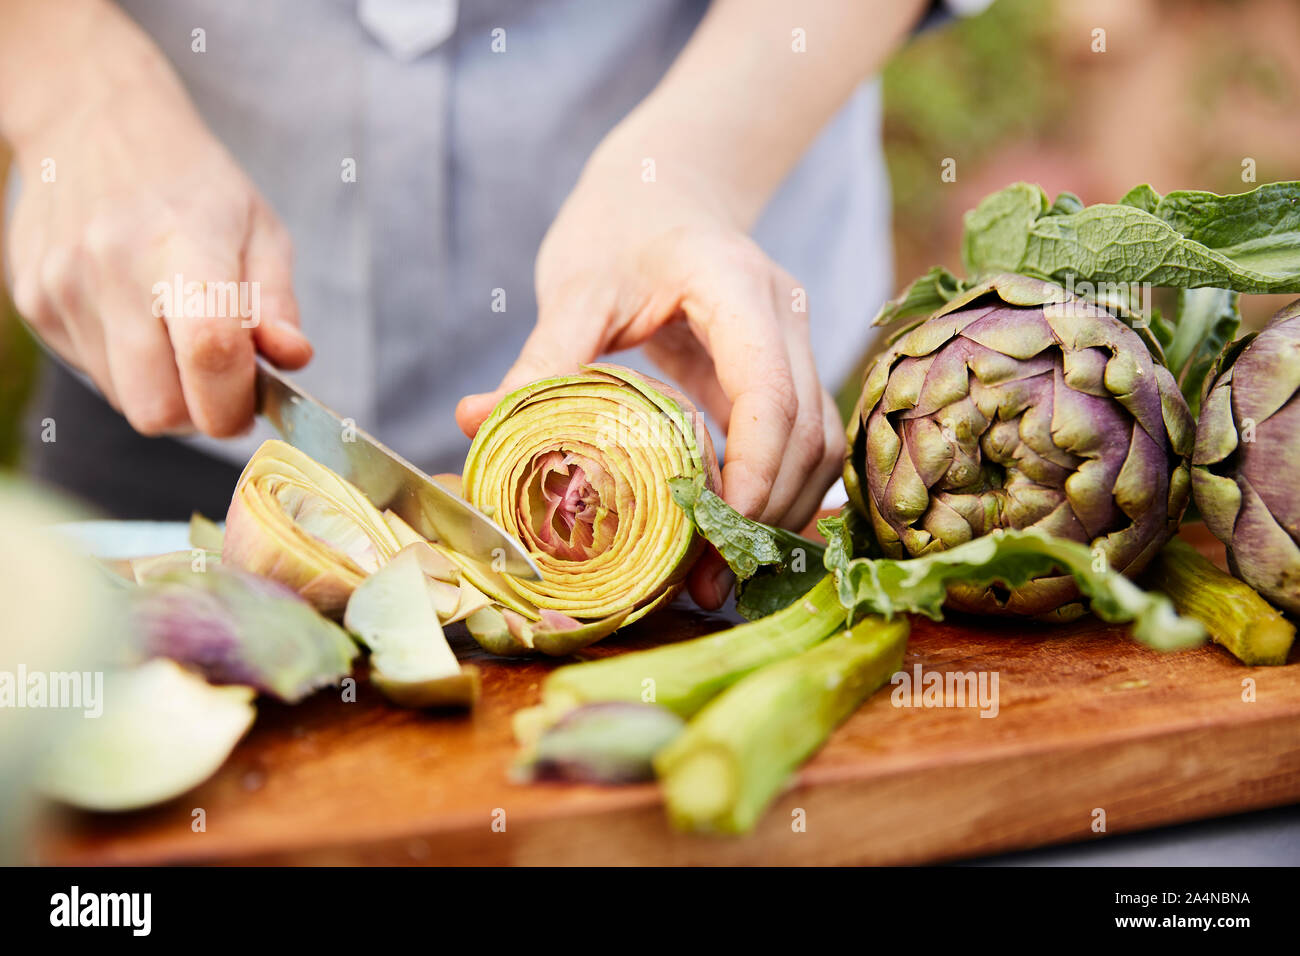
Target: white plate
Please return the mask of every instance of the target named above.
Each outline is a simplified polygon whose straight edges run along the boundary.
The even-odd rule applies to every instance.
[[[66,523],[55,526],[56,532],[72,541],[81,551],[105,559],[125,559],[190,549],[188,523],[178,522],[98,520]]]

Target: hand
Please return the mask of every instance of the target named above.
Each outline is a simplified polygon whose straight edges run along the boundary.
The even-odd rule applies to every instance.
[[[130,79],[117,75],[115,87],[94,92],[14,143],[23,185],[9,237],[14,303],[52,350],[87,374],[136,430],[151,436],[197,429],[212,436],[236,435],[251,425],[254,402],[254,355],[257,350],[282,367],[299,368],[311,358],[311,346],[300,331],[291,275],[291,245],[285,229],[234,162],[204,126],[161,56]],[[178,275],[182,284],[203,283],[189,302],[170,293]]]
[[[735,509],[767,523],[803,528],[843,463],[844,433],[835,404],[820,384],[810,345],[807,312],[795,308],[800,303],[798,282],[765,255],[734,221],[718,193],[682,167],[659,168],[659,182],[642,182],[640,155],[614,144],[597,151],[542,243],[536,265],[538,321],[520,356],[494,392],[466,397],[456,410],[460,426],[471,437],[506,392],[536,379],[571,371],[605,353],[643,345],[653,361],[727,431],[722,494]],[[724,600],[732,581],[721,558],[710,551],[692,572],[689,589],[699,604],[715,607]]]

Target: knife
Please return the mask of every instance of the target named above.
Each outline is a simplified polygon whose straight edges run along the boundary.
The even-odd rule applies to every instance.
[[[465,555],[522,578],[538,580],[541,573],[521,544],[475,507],[443,487],[360,428],[320,403],[259,356],[256,375],[257,409],[290,444],[357,486],[379,510],[391,509],[421,535],[436,540]]]

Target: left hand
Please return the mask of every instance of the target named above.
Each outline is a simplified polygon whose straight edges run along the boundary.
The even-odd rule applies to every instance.
[[[763,253],[729,213],[724,189],[682,162],[660,163],[655,182],[642,182],[642,156],[612,137],[596,151],[542,243],[536,263],[538,320],[520,355],[494,392],[464,397],[457,409],[458,424],[471,437],[505,393],[539,378],[570,372],[603,354],[643,345],[652,360],[726,430],[723,497],[740,512],[767,523],[801,530],[811,518],[842,465],[845,433],[833,400],[820,383],[812,354],[804,295],[797,281]],[[724,600],[733,580],[717,553],[708,552],[690,575],[690,592],[701,606],[716,607]]]

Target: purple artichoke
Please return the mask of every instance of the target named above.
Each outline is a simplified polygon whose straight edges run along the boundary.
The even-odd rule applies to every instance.
[[[1282,608],[1300,614],[1300,497],[1295,493],[1300,468],[1300,300],[1284,309],[1264,331],[1228,347],[1211,373],[1197,428],[1191,481],[1196,504],[1207,526],[1226,546],[1232,572]]]
[[[341,627],[318,614],[306,601],[280,583],[215,563],[199,573],[180,566],[156,575],[131,592],[132,625],[142,656],[168,658],[199,671],[210,683],[247,685],[293,704],[317,689],[334,684],[349,673],[359,649]]]
[[[1058,285],[1006,274],[981,283],[897,337],[870,370],[850,428],[845,480],[852,503],[870,522],[885,554],[899,559],[949,548],[999,529],[1039,528],[1060,537],[1089,544],[1109,566],[1129,575],[1138,573],[1175,532],[1188,498],[1193,419],[1171,373],[1150,353],[1142,337],[1108,312],[1071,296]],[[1072,576],[1039,577],[1018,588],[951,586],[948,604],[960,610],[1069,620],[1085,610]]]

